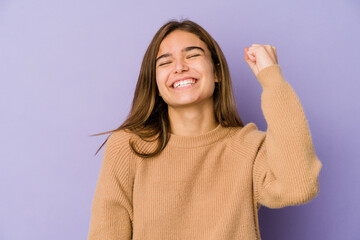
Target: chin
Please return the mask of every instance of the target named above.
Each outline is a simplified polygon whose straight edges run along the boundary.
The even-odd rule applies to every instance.
[[[182,107],[194,105],[208,101],[212,101],[212,95],[209,94],[209,96],[199,96],[201,95],[196,96],[192,95],[184,96],[180,96],[176,98],[167,99],[167,101],[165,101],[169,107],[174,107],[174,108],[178,107]]]
[[[178,107],[182,107],[195,105],[199,103],[200,102],[202,101],[198,99],[196,100],[189,100],[179,101],[179,100],[175,102],[173,102],[167,105],[171,106],[169,107],[174,107],[174,108]]]

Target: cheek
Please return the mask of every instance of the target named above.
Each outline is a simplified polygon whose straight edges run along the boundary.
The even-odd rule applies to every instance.
[[[208,77],[212,79],[215,79],[215,75],[214,68],[210,65],[209,64],[206,68],[206,72]]]
[[[160,93],[164,91],[163,90],[165,87],[165,83],[166,85],[165,80],[166,80],[162,74],[157,72],[156,75],[156,81],[157,87]]]
[[[161,78],[160,73],[157,69],[155,75],[157,84],[159,84],[160,81],[159,81]]]
[[[202,68],[205,73],[206,71],[206,75],[210,76],[214,75],[214,67],[212,62],[213,61],[209,59],[203,62],[202,63],[200,67],[201,67],[201,70]]]
[[[159,85],[165,85],[168,77],[168,72],[162,69],[161,71],[157,70],[156,73],[156,80]]]
[[[158,81],[157,79],[156,82],[158,91],[160,94],[160,96],[162,92],[162,88],[161,85]]]

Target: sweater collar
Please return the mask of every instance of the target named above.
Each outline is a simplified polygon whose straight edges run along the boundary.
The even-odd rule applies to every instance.
[[[211,144],[218,141],[223,138],[229,133],[230,129],[230,128],[223,127],[220,123],[218,126],[212,130],[203,134],[195,136],[181,136],[170,133],[170,138],[168,144],[170,146],[182,148],[191,148],[203,146]]]

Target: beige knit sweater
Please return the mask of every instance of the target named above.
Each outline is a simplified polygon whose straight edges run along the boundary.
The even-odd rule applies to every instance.
[[[185,136],[171,135],[169,143],[159,156],[148,159],[140,159],[129,149],[129,139],[135,137],[143,150],[151,150],[154,146],[140,140],[133,134],[122,130],[110,135],[105,147],[102,165],[93,201],[88,240],[95,240],[215,240],[260,239],[258,219],[257,213],[261,205],[271,208],[278,208],[306,203],[314,198],[319,192],[318,176],[322,165],[316,155],[307,123],[300,101],[291,86],[283,77],[279,65],[273,65],[262,70],[257,77],[263,88],[261,99],[262,110],[268,126],[267,132],[260,131],[254,123],[250,123],[243,127],[227,128],[219,125],[211,131],[199,136]]]

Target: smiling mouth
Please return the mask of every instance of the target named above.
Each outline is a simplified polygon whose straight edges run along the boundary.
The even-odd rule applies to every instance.
[[[178,89],[187,88],[197,83],[198,80],[194,78],[188,78],[190,79],[186,79],[179,81],[175,82],[171,87],[175,89]]]

